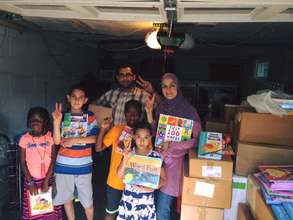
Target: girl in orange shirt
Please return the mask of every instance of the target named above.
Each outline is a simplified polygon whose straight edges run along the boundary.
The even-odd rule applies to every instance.
[[[52,171],[55,160],[55,148],[51,132],[49,130],[50,124],[49,113],[45,108],[39,107],[34,107],[29,110],[27,117],[27,126],[30,131],[24,134],[21,138],[19,143],[20,149],[20,159],[22,168],[24,175],[24,188],[23,192],[24,194],[22,203],[23,205],[22,220],[39,220],[43,219],[50,220],[58,220],[62,219],[62,207],[54,207],[54,211],[43,214],[40,214],[35,216],[31,213],[29,205],[29,194],[36,195],[40,193],[40,191],[47,192],[52,184]]]

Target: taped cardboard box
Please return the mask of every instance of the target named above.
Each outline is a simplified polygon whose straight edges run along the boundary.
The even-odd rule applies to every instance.
[[[237,214],[238,206],[240,203],[245,203],[246,201],[247,182],[247,177],[243,177],[235,175],[233,176],[232,191],[232,201],[231,208],[229,209],[224,209],[224,220],[234,220],[237,218]]]
[[[231,206],[232,184],[232,180],[215,180],[209,179],[195,178],[187,176],[184,176],[183,181],[182,200],[182,204],[189,205],[194,205],[207,207],[218,208],[230,208]]]
[[[249,142],[271,144],[282,145],[293,146],[293,137],[292,133],[293,129],[293,116],[276,116],[271,114],[259,113],[243,112],[239,113],[237,117],[239,122],[239,140]]]
[[[189,150],[189,176],[192,177],[203,178],[207,178],[211,177],[222,180],[230,180],[232,179],[233,171],[233,162],[230,156],[225,156],[224,155],[223,160],[219,160],[201,159],[197,157],[197,153],[193,150]]]
[[[259,190],[260,192],[261,187],[260,183],[258,181],[253,175],[249,175],[247,181],[247,188],[246,199],[249,206],[252,214],[255,219],[256,216],[256,195]]]
[[[288,146],[276,145],[261,144],[242,142],[238,142],[237,146],[237,150],[235,170],[236,175],[245,176],[249,174],[254,173],[258,171],[258,166],[263,164],[278,165],[283,165],[292,164],[293,158],[293,147]]]
[[[195,206],[187,205],[182,204],[181,209],[181,213],[180,220],[219,220],[223,220],[223,209],[210,208],[206,207]]]
[[[219,121],[215,121],[207,120],[205,124],[205,131],[210,132],[227,133],[231,133],[231,124],[229,123]]]
[[[252,220],[255,218],[253,218],[248,205],[244,203],[239,203],[238,208],[237,216],[237,220]]]

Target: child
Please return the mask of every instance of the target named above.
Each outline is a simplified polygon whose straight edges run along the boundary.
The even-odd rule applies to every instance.
[[[62,219],[62,207],[54,207],[54,212],[49,213],[40,215],[36,217],[30,217],[29,209],[28,207],[29,203],[27,194],[29,189],[30,195],[37,195],[40,188],[43,192],[47,192],[52,183],[52,175],[53,165],[55,161],[55,147],[53,141],[52,135],[49,129],[50,122],[49,121],[49,115],[48,111],[44,108],[40,107],[34,107],[29,110],[27,118],[27,126],[30,130],[21,137],[19,142],[20,150],[20,159],[23,172],[25,177],[24,181],[23,212],[22,219],[35,219],[33,220],[42,219],[48,219],[53,220]]]
[[[124,185],[121,179],[117,175],[117,169],[119,165],[122,158],[121,146],[121,142],[123,142],[131,137],[132,137],[132,129],[137,123],[141,117],[142,113],[142,106],[140,102],[135,100],[130,100],[126,102],[124,110],[127,125],[117,125],[110,129],[106,136],[105,134],[111,123],[110,119],[105,119],[102,124],[98,137],[96,147],[96,151],[101,151],[106,148],[112,146],[112,149],[110,167],[107,182],[107,193],[106,216],[105,220],[114,220],[118,211],[118,206],[121,198]]]
[[[88,220],[93,220],[94,211],[93,208],[93,193],[91,180],[92,180],[92,144],[96,143],[96,136],[98,131],[95,116],[91,111],[83,111],[84,106],[88,100],[85,89],[82,84],[77,84],[72,87],[67,97],[70,107],[70,112],[63,115],[61,104],[56,104],[55,110],[52,114],[54,120],[53,127],[54,128],[53,135],[55,145],[61,144],[57,157],[55,167],[56,185],[57,193],[53,201],[55,205],[59,205],[64,204],[65,211],[68,220],[74,220],[75,216],[73,202],[72,203],[75,187],[78,195],[78,198],[85,210],[85,213]],[[61,126],[61,120],[62,122],[62,129]]]
[[[156,211],[154,201],[154,190],[150,188],[146,187],[126,184],[125,189],[123,192],[122,198],[119,205],[119,211],[118,215],[117,220],[129,220],[133,219],[146,220],[156,220]],[[134,138],[136,146],[133,151],[124,151],[123,155],[123,159],[117,171],[117,175],[121,178],[123,178],[126,165],[129,157],[133,154],[141,155],[151,157],[160,158],[160,155],[156,152],[152,150],[151,146],[151,128],[150,124],[146,123],[139,123],[136,127],[134,131]],[[161,168],[159,188],[164,184],[166,180],[166,176],[163,168]]]

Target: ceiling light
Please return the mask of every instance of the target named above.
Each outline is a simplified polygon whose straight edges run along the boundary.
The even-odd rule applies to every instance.
[[[161,45],[159,43],[157,38],[158,30],[150,32],[148,32],[145,38],[145,43],[146,41],[147,46],[153,49],[161,49]]]
[[[170,37],[167,32],[163,31],[153,31],[146,34],[145,41],[147,45],[147,46],[153,49],[169,48],[175,49],[176,48],[187,50],[192,49],[194,46],[194,41],[192,37],[189,34],[181,32],[178,32],[172,33]]]

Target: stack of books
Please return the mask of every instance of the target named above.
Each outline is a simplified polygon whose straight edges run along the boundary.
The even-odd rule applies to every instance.
[[[260,172],[255,174],[254,174],[261,184],[262,188],[262,192],[265,199],[266,203],[271,205],[274,214],[276,219],[293,220],[293,165],[278,165],[270,166],[265,165],[259,166]]]

